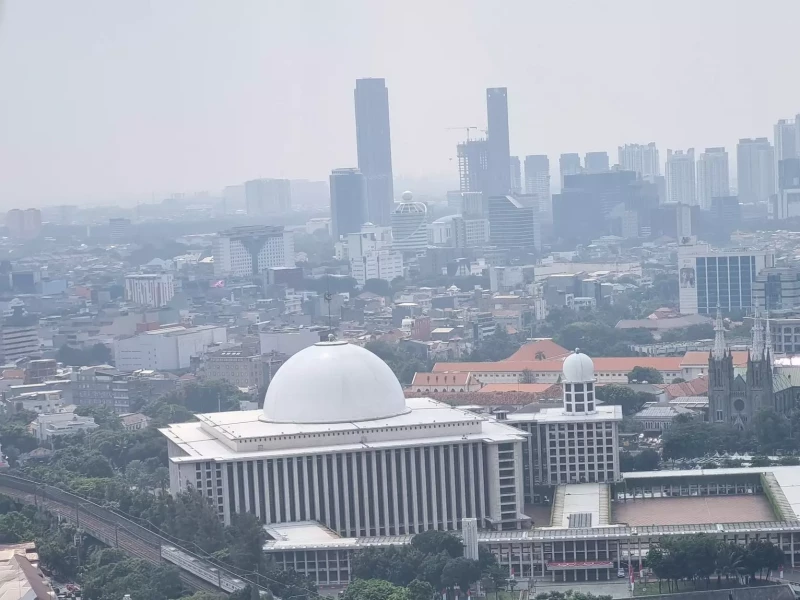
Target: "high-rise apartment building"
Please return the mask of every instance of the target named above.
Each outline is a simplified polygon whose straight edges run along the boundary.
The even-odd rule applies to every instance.
[[[510,157],[511,179],[511,191],[515,194],[522,194],[522,174],[520,158],[517,156]]]
[[[402,253],[393,249],[392,228],[373,225],[363,225],[359,232],[347,234],[347,255],[350,263],[351,275],[359,285],[364,285],[368,279],[380,279],[391,282],[395,278],[403,276],[403,257]]]
[[[295,265],[293,236],[281,226],[242,226],[220,232],[215,242],[214,257],[214,274],[221,276],[232,276],[245,277],[257,275],[265,272],[271,267],[291,267]]]
[[[129,236],[131,232],[132,226],[131,220],[127,218],[110,218],[109,220],[110,236],[112,240],[117,241],[122,240]]]
[[[609,157],[607,152],[587,152],[584,161],[584,172],[589,173],[599,173],[608,172],[610,169]]]
[[[783,160],[796,158],[800,157],[800,118],[796,118],[795,120],[781,119],[774,126],[774,150],[775,164],[776,190],[779,189],[777,184],[778,180],[779,163]]]
[[[767,202],[775,192],[776,181],[774,173],[775,165],[775,150],[766,137],[751,139],[740,139],[737,148],[737,175],[738,195],[742,203]]]
[[[667,149],[666,176],[666,189],[668,202],[673,202],[685,204],[692,206],[697,204],[696,189],[696,179],[694,149],[690,148],[685,152],[680,150],[676,151]]]
[[[490,196],[507,194],[512,192],[508,113],[507,88],[488,88],[486,92],[487,104],[488,138],[488,192]]]
[[[392,247],[403,252],[413,252],[426,249],[427,243],[427,207],[424,203],[414,202],[411,192],[403,192],[403,201],[396,206],[391,216],[392,228]]]
[[[560,175],[560,187],[563,189],[565,182],[565,177],[568,175],[573,175],[582,173],[582,169],[580,155],[576,153],[569,153],[565,154],[561,154],[559,159]]]
[[[646,179],[661,176],[660,165],[659,152],[654,142],[651,142],[645,145],[641,144],[628,144],[618,147],[618,162],[622,170],[634,171],[641,177]]]
[[[165,306],[174,296],[174,281],[172,273],[160,273],[156,274],[146,273],[128,274],[125,278],[125,297],[127,301],[143,306],[159,308]]]
[[[489,186],[489,164],[488,159],[489,145],[487,139],[474,139],[458,144],[457,149],[460,185],[458,189],[462,192],[474,192],[487,193]]]
[[[539,201],[539,212],[553,213],[553,200],[550,191],[550,159],[548,159],[546,154],[533,154],[525,157],[525,193],[537,197]]]
[[[24,210],[18,209],[9,210],[6,216],[6,225],[10,237],[21,239],[31,239],[38,236],[42,227],[42,223],[41,210],[34,208],[29,208]]]
[[[251,216],[258,216],[282,214],[291,211],[291,187],[289,179],[257,179],[245,182],[245,199],[247,214]]]
[[[341,168],[333,170],[330,176],[330,201],[332,236],[334,240],[338,240],[341,236],[360,231],[361,226],[367,221],[367,188],[366,177],[356,168]]]
[[[771,218],[780,220],[800,216],[800,158],[788,158],[778,162],[778,187],[774,205],[772,207]]]
[[[393,204],[393,182],[388,91],[383,78],[357,79],[354,93],[358,168],[366,179],[367,201],[367,221],[377,225],[389,226]]]
[[[539,231],[539,210],[538,201],[534,196],[522,195],[514,196],[506,195],[504,196],[491,196],[488,201],[488,214],[490,237],[491,244],[500,248],[519,249],[528,249],[532,252],[541,242]]]
[[[728,154],[722,146],[713,148],[706,148],[697,161],[697,197],[700,208],[704,210],[711,210],[712,198],[725,197],[730,195]]]

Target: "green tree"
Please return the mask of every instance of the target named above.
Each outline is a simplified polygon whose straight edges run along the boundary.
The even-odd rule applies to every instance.
[[[609,405],[618,405],[622,407],[623,415],[632,415],[641,410],[645,403],[649,401],[653,401],[655,397],[651,394],[633,391],[629,386],[615,384],[601,386],[596,388],[595,393],[597,400]]]
[[[481,575],[480,562],[462,556],[450,559],[445,565],[442,571],[441,579],[444,586],[451,589],[457,587],[464,592],[469,589],[472,584],[480,579]]]
[[[757,411],[752,420],[752,429],[758,444],[758,451],[765,454],[769,454],[779,449],[788,449],[794,445],[794,441],[791,437],[792,429],[790,420],[787,416],[779,414],[770,408],[762,408]]]
[[[433,586],[428,581],[422,581],[418,579],[414,579],[407,585],[408,596],[408,600],[431,600],[436,592]]]
[[[391,287],[388,281],[381,279],[367,279],[363,288],[363,292],[370,292],[383,297],[391,297],[392,293]]]
[[[684,378],[678,377],[676,377],[671,380],[671,384],[675,384],[684,383],[686,380]]]
[[[376,579],[354,579],[348,586],[344,593],[343,600],[409,600],[409,593],[407,589],[403,587],[396,586],[387,581]]]
[[[663,377],[659,371],[651,367],[647,367],[635,366],[627,376],[629,382],[646,382],[652,384],[659,384],[664,382]]]
[[[536,379],[533,371],[529,369],[524,369],[521,374],[519,379],[519,383],[524,384],[528,384],[535,383]]]
[[[266,540],[266,535],[257,517],[250,513],[239,513],[232,516],[231,525],[226,530],[229,552],[229,557],[231,564],[245,571],[253,571],[260,564],[263,551],[263,547]]]
[[[463,544],[459,538],[449,533],[436,530],[428,530],[414,536],[411,541],[411,546],[420,552],[426,555],[444,553],[453,558],[457,558],[463,556]]]
[[[521,344],[509,335],[505,328],[501,326],[497,326],[494,333],[479,342],[473,352],[468,356],[467,360],[475,362],[498,361],[506,359],[519,349]]]

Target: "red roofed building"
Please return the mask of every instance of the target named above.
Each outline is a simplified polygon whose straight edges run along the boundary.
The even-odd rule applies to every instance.
[[[506,360],[513,361],[530,361],[537,360],[558,359],[562,360],[573,351],[566,349],[552,341],[552,339],[539,339],[524,345]]]
[[[531,373],[535,383],[557,383],[563,367],[563,360],[546,360],[514,361],[510,360],[491,362],[448,363],[435,363],[433,373],[468,372],[482,384],[497,383],[517,383],[522,379],[524,370]],[[681,376],[681,357],[599,357],[594,359],[594,371],[598,384],[619,383],[627,383],[627,375],[636,366],[653,368],[660,372],[664,380],[668,381]]]
[[[409,390],[416,393],[426,393],[449,392],[455,393],[476,391],[480,389],[481,385],[479,381],[473,377],[469,372],[452,372],[424,373],[417,372],[415,375]]]
[[[708,392],[708,379],[704,376],[692,380],[680,383],[658,385],[665,391],[668,400],[680,397],[707,396]]]

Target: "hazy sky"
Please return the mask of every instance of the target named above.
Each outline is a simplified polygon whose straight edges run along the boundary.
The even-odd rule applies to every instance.
[[[725,145],[733,155],[737,137],[772,136],[772,123],[800,112],[799,2],[795,0],[580,0],[6,0],[0,31],[0,207],[108,200],[176,191],[214,190],[255,177],[326,178],[331,168],[355,165],[353,90],[356,77],[385,77],[389,88],[395,176],[455,176],[455,144],[464,134],[447,127],[485,124],[485,87],[508,86],[512,154],[548,153],[555,164],[559,152],[608,150],[614,163],[618,143],[656,141],[664,159],[667,149]]]

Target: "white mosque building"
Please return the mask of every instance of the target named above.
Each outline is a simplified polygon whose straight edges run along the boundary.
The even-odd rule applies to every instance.
[[[228,524],[233,513],[252,512],[266,525],[315,521],[344,537],[408,535],[430,529],[451,530],[460,528],[464,518],[476,518],[481,529],[514,530],[528,526],[530,520],[524,514],[523,458],[529,433],[503,422],[425,398],[406,399],[397,378],[382,360],[363,348],[339,340],[315,344],[294,355],[279,369],[265,396],[263,410],[199,414],[195,422],[175,424],[161,430],[168,440],[171,493],[193,488],[202,491],[217,508],[219,516]],[[588,395],[583,402],[583,411],[590,414]],[[574,403],[581,406],[576,389]]]

